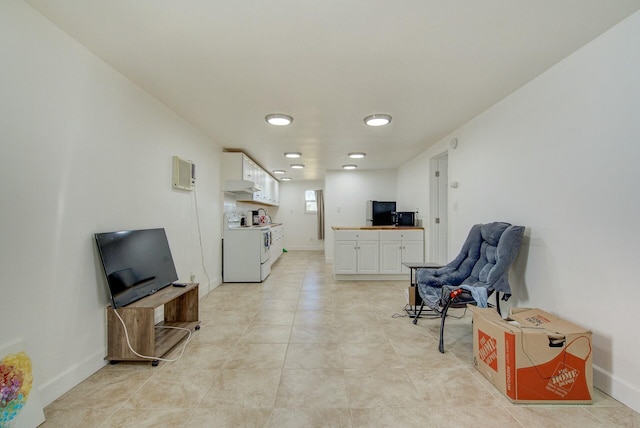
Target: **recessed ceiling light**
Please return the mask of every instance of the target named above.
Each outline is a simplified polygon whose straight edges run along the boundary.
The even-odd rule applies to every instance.
[[[366,155],[366,153],[362,152],[355,152],[347,154],[349,157],[355,159],[360,159],[365,157]]]
[[[371,126],[382,126],[386,125],[390,123],[392,119],[390,115],[384,114],[374,114],[364,118],[364,121],[366,125]]]
[[[357,168],[357,165],[351,164],[346,164],[348,165],[343,165],[342,168],[346,170],[352,170]]]
[[[273,170],[273,173],[276,174],[283,174],[286,172],[283,170]]]
[[[304,165],[302,164],[292,164],[289,166],[293,169],[303,169],[304,167]]]
[[[299,152],[285,152],[284,155],[285,157],[290,158],[299,158],[303,155]]]
[[[284,114],[270,114],[265,117],[265,119],[269,124],[279,126],[285,126],[290,124],[293,122],[293,118],[291,116]]]
[[[282,176],[281,181],[290,181],[293,179],[290,177],[283,177]]]

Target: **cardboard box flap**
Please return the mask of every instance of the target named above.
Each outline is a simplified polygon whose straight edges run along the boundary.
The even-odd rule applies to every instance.
[[[523,329],[534,328],[544,330],[544,333],[556,332],[560,341],[561,335],[584,334],[592,333],[587,329],[579,326],[554,315],[537,308],[512,308],[506,321],[516,321]]]
[[[467,309],[468,309],[474,314],[481,316],[490,320],[497,320],[501,321],[502,319],[501,317],[494,308],[482,308],[472,305],[468,305]]]
[[[508,328],[509,324],[500,316],[495,308],[482,308],[472,305],[468,305],[467,308],[475,315],[473,316],[478,316],[483,318],[489,322],[497,323],[504,328]]]

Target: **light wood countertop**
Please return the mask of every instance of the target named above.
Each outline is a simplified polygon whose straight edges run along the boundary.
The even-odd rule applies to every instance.
[[[332,226],[332,230],[424,230],[424,227],[412,226]]]

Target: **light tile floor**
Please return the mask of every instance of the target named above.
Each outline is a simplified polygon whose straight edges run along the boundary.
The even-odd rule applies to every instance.
[[[196,332],[181,360],[153,367],[146,363],[121,363],[106,366],[47,407],[43,427],[407,427],[610,427],[640,427],[640,415],[597,390],[593,405],[516,405],[509,402],[472,367],[472,329],[469,314],[460,320],[448,321],[444,355],[437,351],[438,320],[422,319],[414,326],[410,318],[394,316],[403,312],[407,281],[364,282],[335,282],[322,252],[286,252],[273,268],[268,280],[259,284],[222,284],[200,301],[201,330]]]

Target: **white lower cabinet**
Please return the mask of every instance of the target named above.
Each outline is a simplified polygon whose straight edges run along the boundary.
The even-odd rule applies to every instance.
[[[282,254],[284,247],[284,240],[283,242],[284,234],[284,225],[275,225],[271,227],[271,237],[270,260],[272,265],[277,261]]]
[[[411,272],[403,263],[410,262],[424,262],[424,234],[422,229],[413,229],[411,230],[335,230],[334,274],[339,275],[361,275],[370,274],[379,275],[381,280],[383,275],[405,275]]]
[[[335,249],[334,274],[379,274],[379,231],[365,231],[337,230],[335,233]]]
[[[386,274],[401,274],[402,260],[402,241],[388,240],[380,241],[380,272]]]
[[[409,231],[385,231],[381,232],[380,250],[380,274],[406,274],[411,272],[403,263],[410,262],[424,262],[424,243],[422,231],[414,230]]]
[[[378,259],[379,245],[378,241],[363,241],[357,241],[357,273],[366,274],[377,274],[379,271],[379,261]]]
[[[401,263],[406,263],[410,262],[417,263],[424,263],[424,240],[423,240],[407,241],[402,241],[402,258]],[[403,265],[401,265],[401,274],[410,274],[410,269]]]

